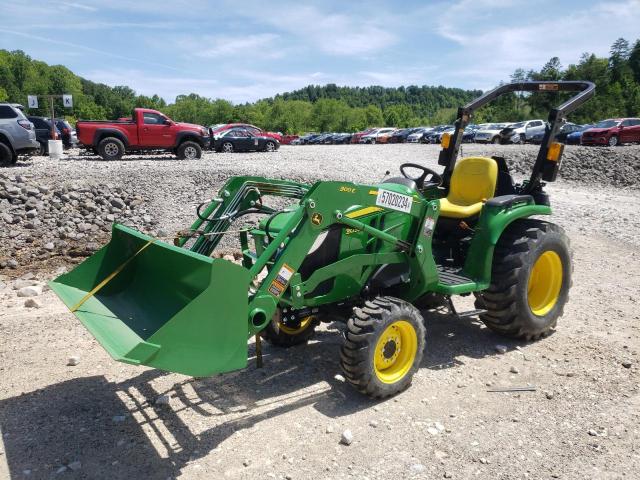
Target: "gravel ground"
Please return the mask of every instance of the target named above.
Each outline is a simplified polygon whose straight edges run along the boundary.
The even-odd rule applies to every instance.
[[[343,382],[337,361],[340,344],[338,325],[323,326],[313,343],[285,351],[265,345],[265,365],[207,379],[197,379],[114,363],[50,291],[40,286],[59,269],[68,268],[107,239],[112,218],[164,237],[192,223],[196,204],[213,196],[228,176],[249,174],[308,181],[327,179],[376,182],[403,162],[418,162],[435,167],[438,147],[422,145],[283,147],[276,154],[207,154],[201,161],[181,162],[168,157],[135,158],[109,163],[74,153],[58,163],[38,156],[0,172],[0,395],[0,478],[290,478],[294,479],[389,478],[639,478],[640,406],[638,286],[640,282],[639,221],[640,147],[598,148],[567,147],[561,180],[549,186],[555,221],[567,229],[574,249],[575,275],[571,298],[554,336],[532,344],[509,341],[490,332],[477,321],[432,314],[427,317],[427,353],[411,388],[393,399],[378,403],[361,396]],[[536,147],[464,145],[464,155],[503,154],[519,177],[535,156]],[[489,387],[535,385],[534,392],[491,393]],[[351,445],[340,444],[345,429],[354,435]],[[460,307],[470,306],[467,299],[459,299]]]

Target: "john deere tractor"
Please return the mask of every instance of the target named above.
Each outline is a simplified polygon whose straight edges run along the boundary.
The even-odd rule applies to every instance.
[[[188,230],[178,233],[173,245],[115,223],[110,242],[76,268],[52,281],[51,287],[115,360],[195,376],[205,376],[242,368],[247,364],[249,338],[256,336],[256,350],[262,337],[275,346],[288,347],[308,342],[320,321],[341,318],[346,324],[339,362],[347,379],[357,390],[375,398],[388,397],[408,387],[422,359],[425,342],[425,317],[420,313],[437,304],[457,313],[451,299],[455,295],[475,294],[475,310],[458,315],[477,316],[493,331],[517,339],[534,340],[549,334],[562,314],[571,284],[572,268],[568,237],[558,225],[531,217],[551,215],[549,196],[544,190],[545,182],[556,181],[564,146],[553,141],[566,116],[594,94],[594,84],[582,81],[535,82],[504,84],[459,109],[453,135],[444,135],[438,163],[445,168],[439,173],[420,164],[401,164],[400,174],[375,185],[325,181],[309,184],[247,176],[230,178],[214,199],[199,206],[196,220]],[[528,180],[515,184],[503,157],[470,157],[457,160],[463,132],[476,110],[502,94],[517,91],[534,93],[573,92],[573,97],[550,112],[548,127]],[[234,226],[242,251],[242,266],[214,256],[223,235]],[[265,204],[272,197],[283,197],[290,206],[276,209]]]

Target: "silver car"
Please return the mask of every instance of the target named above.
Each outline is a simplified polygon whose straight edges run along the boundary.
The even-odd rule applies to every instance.
[[[36,139],[36,133],[32,123],[26,117],[20,108],[20,105],[7,103],[0,103],[0,166],[7,166],[16,163],[18,155],[35,153],[39,151],[40,145]]]

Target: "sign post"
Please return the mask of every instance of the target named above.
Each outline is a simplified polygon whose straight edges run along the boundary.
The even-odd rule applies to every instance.
[[[55,122],[54,99],[57,98],[62,98],[64,108],[73,108],[72,94],[58,94],[56,95],[28,95],[28,108],[38,108],[38,96],[49,100],[50,102],[51,116],[50,116],[52,124],[51,134],[51,138],[56,140],[58,139],[57,135]]]

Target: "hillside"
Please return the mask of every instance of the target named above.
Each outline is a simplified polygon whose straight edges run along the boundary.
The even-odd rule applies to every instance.
[[[412,86],[392,88],[379,86],[349,87],[332,84],[308,86],[251,103],[235,105],[225,99],[209,99],[194,93],[179,96],[170,104],[157,95],[150,96],[138,95],[128,86],[109,86],[82,78],[62,65],[51,65],[33,59],[21,51],[0,50],[0,101],[25,103],[28,94],[71,93],[74,97],[74,109],[63,113],[71,120],[79,118],[106,119],[128,116],[133,107],[147,107],[161,110],[177,120],[207,125],[232,121],[249,122],[270,130],[292,133],[307,131],[355,131],[371,126],[389,126],[400,127],[451,122],[457,108],[482,92],[439,86]],[[585,52],[578,63],[564,68],[557,57],[552,58],[538,71],[517,69],[510,80],[539,80],[579,79],[595,81],[598,96],[573,115],[571,120],[584,123],[615,116],[635,116],[640,114],[640,39],[632,46],[625,39],[619,39],[612,45],[609,58],[601,58]],[[558,102],[551,95],[505,96],[476,115],[476,122],[517,120],[528,117],[545,118],[551,106]],[[32,113],[46,115],[47,111],[40,109]],[[59,112],[64,112],[60,103]]]

